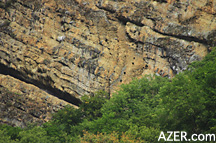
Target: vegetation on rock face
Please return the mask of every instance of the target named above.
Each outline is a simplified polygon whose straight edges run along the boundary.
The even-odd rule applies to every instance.
[[[0,127],[0,142],[21,142],[25,143],[40,142],[44,143],[53,142],[132,142],[157,142],[159,136],[161,131],[185,131],[189,134],[200,133],[215,133],[216,131],[216,78],[216,48],[214,48],[211,53],[206,56],[204,60],[191,64],[188,68],[188,70],[175,76],[173,79],[169,79],[160,77],[153,77],[147,76],[141,79],[136,79],[129,84],[123,85],[120,90],[116,92],[109,101],[107,93],[100,91],[91,97],[87,96],[82,97],[83,102],[78,110],[68,106],[54,114],[52,120],[40,126],[30,126],[24,129],[2,125]]]

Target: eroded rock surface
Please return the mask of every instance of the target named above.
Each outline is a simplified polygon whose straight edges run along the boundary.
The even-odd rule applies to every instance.
[[[202,59],[208,52],[212,46],[216,46],[216,1],[212,0],[183,0],[179,1],[171,0],[97,0],[33,0],[18,0],[6,7],[6,2],[1,2],[0,15],[1,13],[0,28],[0,73],[4,73],[35,85],[39,87],[44,87],[58,92],[62,99],[66,100],[74,104],[78,104],[80,97],[85,94],[89,94],[100,89],[113,93],[117,89],[120,84],[130,82],[133,77],[141,77],[146,74],[156,74],[162,76],[172,77],[176,74],[186,69],[191,62]]]
[[[44,91],[33,85],[29,84],[26,83],[14,78],[13,77],[0,74],[0,114],[0,123],[5,123],[16,126],[24,127],[29,123],[38,123],[40,124],[47,121],[51,119],[51,114],[68,105],[74,106],[76,109],[77,107],[56,97],[51,95],[45,91]]]

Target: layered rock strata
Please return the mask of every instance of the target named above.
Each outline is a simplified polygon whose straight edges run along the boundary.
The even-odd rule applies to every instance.
[[[26,83],[14,78],[10,76],[2,75],[0,74],[0,108],[0,123],[6,123],[11,125],[16,126],[24,127],[30,123],[36,123],[40,124],[45,122],[51,119],[51,114],[54,113],[60,109],[61,109],[67,105],[73,106],[74,108],[78,108],[78,107],[59,99],[56,97],[51,95],[45,91],[42,90],[35,86]]]

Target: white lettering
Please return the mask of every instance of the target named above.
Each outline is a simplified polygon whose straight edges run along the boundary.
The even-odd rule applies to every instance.
[[[174,131],[174,141],[180,141],[180,139],[176,139],[179,137],[179,131]]]
[[[165,140],[163,141],[166,141],[166,138],[163,131],[162,130],[158,139],[159,142],[161,138]]]
[[[181,141],[187,141],[186,135],[187,137],[187,132],[183,131],[181,133]]]
[[[159,136],[158,141],[162,140],[167,141],[176,142],[180,142],[178,141],[182,142],[187,141],[185,142],[190,141],[188,142],[193,141],[202,141],[200,142],[205,141],[203,142],[207,141],[211,141],[209,142],[215,141],[216,137],[215,134],[193,134],[192,133],[191,138],[187,139],[187,132],[183,131],[167,131],[167,132],[165,135],[163,131],[162,130]],[[171,136],[173,135],[174,137]],[[167,136],[169,137],[166,137]]]
[[[168,131],[166,132],[170,134],[169,135],[167,139],[167,141],[172,141],[174,140],[169,138],[172,136],[173,131]]]
[[[205,140],[205,136],[203,134],[199,134],[198,139],[200,141],[201,141]]]
[[[197,136],[197,134],[193,134],[192,137],[191,135],[192,141],[197,141],[197,139],[194,139],[194,136],[198,137]]]
[[[213,141],[216,141],[215,140],[215,134],[206,134],[206,141],[211,141],[212,141],[212,135],[213,137]],[[209,136],[209,140],[208,139]]]

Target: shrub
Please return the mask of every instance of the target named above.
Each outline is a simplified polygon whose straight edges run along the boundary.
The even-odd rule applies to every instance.
[[[109,97],[108,93],[104,91],[101,90],[93,94],[93,96],[89,96],[85,95],[82,97],[82,103],[80,107],[80,108],[83,112],[85,117],[85,119],[89,120],[93,120],[102,116],[102,114],[101,109],[104,103],[106,103],[107,100],[108,102]]]
[[[13,140],[19,139],[19,132],[23,130],[19,127],[14,127],[4,124],[2,125],[0,125],[0,130],[5,132],[3,133],[7,136],[8,136]]]

